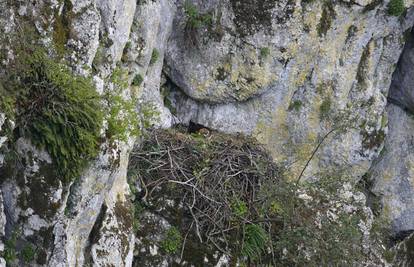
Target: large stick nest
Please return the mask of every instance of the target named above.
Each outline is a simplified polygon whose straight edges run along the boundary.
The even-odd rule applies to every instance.
[[[143,201],[154,201],[161,196],[160,191],[169,188],[168,197],[175,200],[186,208],[192,220],[191,225],[197,233],[200,240],[213,242],[218,246],[218,242],[223,242],[222,250],[227,250],[229,240],[228,235],[233,231],[237,231],[240,224],[256,223],[259,219],[260,210],[267,203],[262,193],[262,186],[270,184],[275,185],[282,182],[280,169],[275,165],[265,149],[254,140],[240,135],[236,136],[216,133],[198,134],[189,135],[177,130],[154,130],[132,154],[130,161],[130,170],[134,170],[133,175],[136,181],[140,181],[142,190],[141,197]]]

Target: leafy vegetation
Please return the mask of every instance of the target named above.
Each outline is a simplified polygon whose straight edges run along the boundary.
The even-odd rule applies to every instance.
[[[45,50],[39,48],[28,54],[20,54],[5,83],[5,96],[10,100],[6,102],[14,104],[16,126],[13,133],[15,139],[26,136],[38,148],[46,149],[51,156],[56,167],[56,174],[67,181],[78,175],[90,159],[94,158],[98,154],[99,146],[99,132],[102,126],[103,116],[99,97],[91,80],[83,77],[74,75],[68,67],[48,56]]]
[[[151,65],[155,64],[158,60],[160,55],[158,50],[155,48],[154,48],[151,55],[150,64]]]
[[[209,24],[212,22],[212,16],[209,14],[200,14],[196,6],[189,1],[186,1],[184,8],[185,14],[187,18],[187,23],[189,27],[197,29]]]
[[[18,237],[18,233],[16,231],[12,232],[12,233],[10,238],[4,242],[5,246],[3,254],[3,256],[5,260],[8,265],[12,264],[17,258],[16,246],[16,242]]]
[[[250,259],[255,260],[262,255],[266,247],[267,243],[267,236],[266,232],[260,225],[254,224],[249,224],[245,226],[244,235],[243,246],[241,254],[246,257]]]
[[[21,253],[22,259],[25,263],[29,263],[33,261],[35,257],[36,253],[36,252],[32,245],[28,244],[22,249]]]
[[[331,111],[332,101],[330,98],[325,98],[327,99],[324,99],[320,107],[320,117],[321,119],[325,119],[329,117]]]
[[[173,226],[174,227],[169,228],[166,233],[165,238],[161,243],[161,247],[166,253],[170,254],[174,254],[180,249],[182,242],[182,238],[181,234],[177,228]]]
[[[211,26],[213,22],[213,18],[211,14],[207,13],[205,14],[201,14],[195,5],[189,1],[186,1],[184,6],[184,10],[186,18],[186,22],[184,31],[188,41],[193,45],[197,45],[197,32],[200,28],[208,26]]]
[[[113,84],[113,88],[105,93],[103,97],[106,103],[106,114],[110,114],[107,118],[108,128],[107,126],[106,136],[113,142],[117,140],[120,141],[127,141],[128,136],[133,136],[138,137],[141,133],[143,128],[147,128],[151,126],[151,121],[155,119],[158,114],[152,106],[148,105],[142,105],[141,109],[138,112],[137,105],[137,99],[134,94],[128,90],[127,72],[118,67],[113,72],[110,78],[110,82]],[[133,82],[137,79],[137,74]]]
[[[271,52],[269,47],[262,47],[260,50],[260,55],[263,59],[267,58],[270,54]]]
[[[293,100],[295,101],[291,102],[288,108],[288,110],[293,110],[298,111],[302,108],[303,104],[302,101],[298,100]]]
[[[137,76],[136,74],[132,82],[133,87],[134,86],[140,86],[142,83],[144,79],[143,78],[141,74],[137,74]]]
[[[390,15],[399,17],[400,16],[405,12],[405,9],[404,0],[391,0],[388,5],[388,14]]]

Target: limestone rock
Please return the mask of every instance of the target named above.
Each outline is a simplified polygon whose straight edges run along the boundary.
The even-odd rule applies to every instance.
[[[298,1],[226,1],[191,1],[198,15],[193,18],[186,14],[187,8],[184,3],[179,5],[166,55],[166,72],[176,90],[170,97],[179,121],[186,123],[192,121],[220,131],[229,132],[240,132],[254,136],[268,147],[277,162],[282,162],[289,165],[292,179],[298,176],[322,139],[324,143],[314,156],[305,171],[305,176],[311,178],[320,170],[345,169],[357,178],[363,175],[382,148],[386,130],[384,126],[386,98],[395,66],[403,47],[403,33],[414,22],[411,11],[402,19],[388,15],[386,3],[359,1],[344,5],[337,1],[311,1],[305,4]],[[190,25],[202,20],[195,28]],[[209,19],[203,22],[206,15]]]
[[[399,107],[391,104],[387,109],[389,118],[389,133],[386,140],[383,155],[377,164],[376,163],[370,176],[374,181],[373,192],[382,197],[384,215],[391,219],[392,227],[395,233],[414,230],[414,191],[413,178],[414,148],[412,144],[413,140],[414,120]]]
[[[407,40],[407,44],[405,48],[393,77],[393,82],[390,89],[389,98],[392,102],[398,105],[403,108],[407,109],[411,112],[414,112],[414,72],[413,63],[414,65],[414,34],[408,32],[406,35]]]

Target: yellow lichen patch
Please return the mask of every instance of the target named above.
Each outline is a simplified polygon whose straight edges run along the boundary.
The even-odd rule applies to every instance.
[[[322,13],[320,8],[312,8],[311,11],[307,12],[306,13],[303,17],[304,21],[304,24],[310,26],[310,30],[309,35],[312,39],[318,39],[317,26],[320,20]],[[320,4],[319,4],[320,6],[322,5]]]
[[[196,97],[203,98],[208,95],[212,95],[216,98],[221,98],[230,96],[240,101],[246,100],[268,86],[276,81],[277,77],[275,73],[268,69],[267,65],[261,65],[258,60],[256,51],[254,50],[247,52],[243,58],[235,57],[228,59],[223,63],[213,68],[212,75],[209,75],[210,78],[201,81],[195,77],[189,80],[191,84],[195,85],[195,91]],[[254,63],[252,64],[247,64],[246,62]]]
[[[315,42],[314,44],[312,40],[308,40],[303,46],[300,46],[296,43],[292,43],[288,48],[288,53],[290,57],[295,57],[296,64],[292,68],[291,74],[289,79],[289,83],[293,89],[304,85],[307,79],[309,79],[316,62],[319,53],[318,48],[319,45]],[[315,45],[308,45],[312,43]]]
[[[313,152],[314,151],[317,144],[314,140],[309,139],[302,142],[304,143],[299,144],[295,144],[293,145],[294,149],[292,152],[292,157],[294,160],[294,164],[290,166],[288,170],[287,175],[288,180],[294,181],[297,180],[300,174],[305,167],[305,166],[310,159]],[[313,165],[316,161],[316,159],[311,159],[313,160],[309,163]],[[308,165],[307,170],[311,169]]]
[[[289,135],[288,128],[286,122],[287,115],[285,107],[279,107],[272,115],[270,122],[262,120],[256,125],[256,129],[254,130],[253,135],[260,142],[267,145],[269,149],[275,162],[281,162],[286,160],[287,156],[283,149],[283,144],[289,139]]]
[[[381,180],[385,182],[383,183],[389,183],[395,175],[394,171],[389,169],[387,169],[382,172],[382,178]]]

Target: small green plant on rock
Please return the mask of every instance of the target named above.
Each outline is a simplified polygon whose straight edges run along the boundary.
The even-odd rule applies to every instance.
[[[200,14],[200,13],[195,5],[188,1],[185,4],[184,8],[185,14],[187,18],[187,25],[191,27],[197,29],[203,26],[210,24],[212,21],[212,16],[209,14]]]
[[[3,256],[7,264],[10,265],[15,261],[16,261],[17,257],[16,248],[16,244],[18,236],[19,235],[17,231],[13,231],[10,238],[4,242],[5,246],[3,254]]]
[[[321,119],[325,119],[328,118],[331,111],[332,102],[330,98],[324,99],[320,107],[320,117]]]
[[[269,47],[264,47],[260,49],[260,56],[264,59],[265,59],[269,56],[271,52]]]
[[[21,256],[23,260],[25,263],[29,263],[33,261],[35,257],[36,253],[35,250],[32,245],[28,244],[23,248],[21,252]]]
[[[177,228],[173,226],[167,230],[165,238],[161,243],[161,248],[168,254],[175,254],[180,249],[182,242],[182,238],[181,234]]]
[[[249,224],[245,226],[242,253],[242,255],[251,259],[252,260],[257,260],[263,253],[267,245],[267,236],[266,232],[260,225],[254,224]]]
[[[113,72],[110,78],[110,81],[114,86],[113,90],[108,90],[103,97],[106,103],[106,112],[109,116],[106,118],[108,123],[106,134],[107,137],[112,143],[117,140],[120,141],[127,141],[129,136],[139,136],[142,132],[142,130],[150,127],[153,120],[156,120],[158,114],[152,105],[142,104],[139,111],[137,105],[137,99],[133,93],[129,89],[127,74],[125,71],[118,67]],[[135,82],[139,82],[140,77],[142,76],[138,75],[134,78]]]
[[[144,79],[143,78],[141,74],[137,74],[137,76],[136,74],[132,82],[133,87],[134,86],[140,86],[142,83]]]
[[[152,53],[150,61],[150,65],[151,65],[155,64],[158,60],[160,56],[160,54],[158,50],[159,49],[154,48],[152,52]]]
[[[139,118],[137,112],[134,99],[136,99],[131,95],[126,97],[125,92],[128,88],[127,75],[122,69],[118,67],[113,72],[110,78],[110,81],[114,86],[113,90],[107,91],[104,95],[104,99],[106,100],[109,117],[107,118],[108,126],[106,134],[108,138],[112,141],[118,140],[123,141],[127,141],[128,136],[132,135],[137,136],[140,132]]]
[[[400,16],[405,12],[405,9],[404,0],[391,0],[388,5],[388,14],[390,15],[399,17]]]
[[[293,110],[298,111],[302,108],[303,104],[302,101],[298,100],[294,100],[293,103],[292,101],[288,108],[289,111]]]
[[[208,13],[206,14],[201,14],[195,5],[190,2],[191,1],[186,1],[185,5],[184,6],[184,10],[186,18],[186,22],[184,31],[187,39],[192,45],[196,45],[197,43],[197,31],[201,28],[207,26],[211,26],[213,21],[213,19],[212,15]]]

